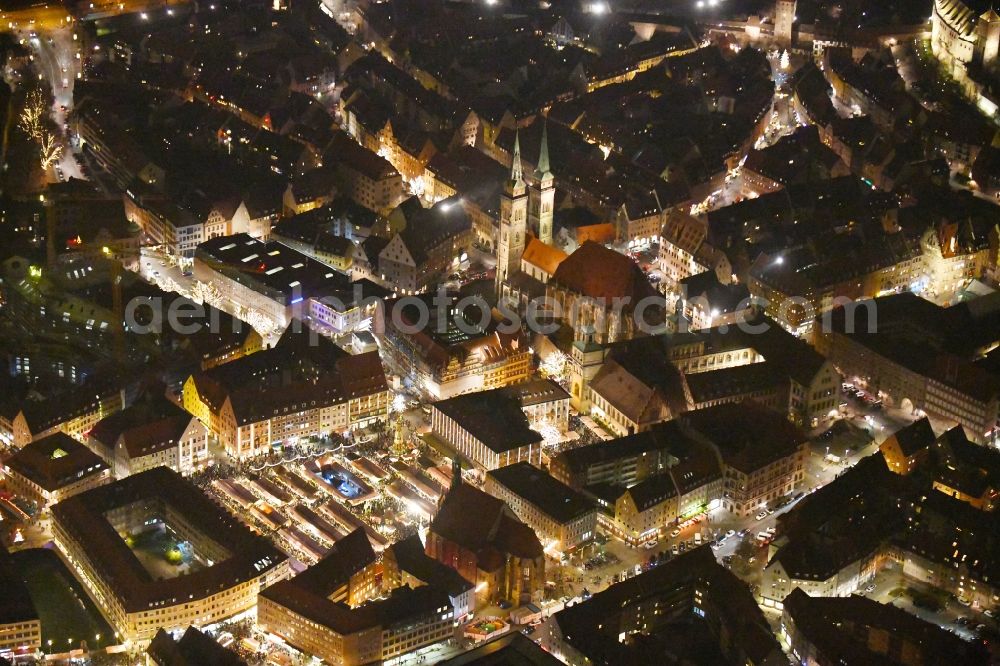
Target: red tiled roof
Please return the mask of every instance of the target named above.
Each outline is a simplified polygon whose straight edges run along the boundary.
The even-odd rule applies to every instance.
[[[647,296],[657,296],[657,292],[638,266],[629,257],[594,242],[586,242],[560,264],[553,277],[554,281],[577,293],[596,298],[631,297],[633,307],[637,301]]]

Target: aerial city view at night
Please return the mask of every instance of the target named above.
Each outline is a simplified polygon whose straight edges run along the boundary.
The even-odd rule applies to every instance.
[[[0,665],[159,666],[973,666],[1000,665],[1000,0],[0,0]]]

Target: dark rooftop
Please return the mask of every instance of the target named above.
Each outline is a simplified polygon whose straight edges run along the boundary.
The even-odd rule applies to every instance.
[[[472,552],[481,553],[488,551],[506,553],[525,558],[540,557],[543,552],[542,545],[531,528],[518,520],[502,500],[493,497],[467,484],[463,483],[452,487],[446,495],[437,514],[430,525],[430,531]]]
[[[2,542],[0,542],[0,587],[3,591],[3,603],[0,603],[0,625],[34,621],[40,619],[28,590],[23,575],[16,569],[15,564]]]
[[[54,505],[51,510],[53,518],[66,533],[80,544],[101,579],[121,597],[124,608],[129,612],[143,611],[158,603],[173,605],[180,598],[202,598],[217,593],[220,588],[252,579],[281,564],[287,558],[266,540],[256,535],[214,503],[195,486],[167,467],[158,467],[77,495]],[[104,515],[111,510],[141,501],[160,502],[182,515],[191,526],[218,543],[231,554],[228,558],[196,572],[166,580],[154,580]]]
[[[195,257],[208,266],[245,286],[285,305],[290,305],[294,299],[326,294],[330,289],[349,291],[349,278],[320,262],[276,241],[265,242],[242,233],[208,240],[197,246]]]
[[[457,596],[472,588],[473,584],[465,579],[454,569],[434,559],[427,555],[418,535],[414,534],[393,544],[387,550],[384,556],[390,556],[394,558],[400,570],[405,572],[426,584],[435,586],[445,591],[452,596]]]
[[[926,417],[918,420],[906,426],[898,431],[892,436],[896,439],[904,456],[909,457],[921,450],[929,449],[935,443],[935,436],[929,421]]]
[[[382,626],[392,625],[408,618],[439,614],[442,608],[451,608],[450,601],[446,593],[441,589],[428,585],[412,588],[406,586],[394,589],[387,599],[372,601],[353,609],[341,602],[331,601],[308,585],[308,581],[298,581],[299,577],[282,581],[263,590],[261,596],[285,607],[293,612],[330,629],[341,635],[347,635]]]
[[[88,448],[62,432],[59,432],[28,444],[5,461],[8,468],[35,483],[46,491],[51,492],[108,469],[108,465]]]
[[[533,505],[559,523],[565,524],[595,510],[595,506],[588,498],[557,480],[547,473],[525,462],[521,462],[489,471],[488,475],[512,492]]]
[[[245,666],[246,662],[234,652],[222,646],[211,637],[192,626],[187,628],[180,640],[174,640],[172,635],[160,628],[147,649],[148,656],[159,666],[202,666],[208,664],[215,666]]]
[[[783,415],[753,402],[747,401],[740,403],[728,403],[689,412],[681,417],[691,428],[705,436],[717,446],[726,464],[746,473],[751,473],[780,459],[794,454],[807,440],[806,435]]]
[[[512,631],[489,641],[450,659],[438,662],[441,666],[558,666],[561,662],[526,636],[520,631]]]
[[[527,416],[523,412],[519,398],[511,392],[499,389],[488,391],[465,394],[434,403],[433,408],[452,420],[496,453],[503,453],[524,446],[541,444],[543,438],[541,434],[531,429]]]
[[[619,641],[619,633],[633,629],[636,611],[649,620],[642,633],[654,635],[671,629],[665,625],[670,618],[692,613],[696,606],[695,589],[702,590],[702,598],[697,607],[713,619],[707,626],[723,628],[712,630],[715,640],[735,663],[759,663],[781,655],[781,649],[748,588],[729,571],[717,563],[708,546],[702,546],[640,575],[610,587],[587,600],[568,607],[552,616],[565,641],[589,659],[590,663],[606,665],[637,662],[629,643]]]
[[[966,641],[941,627],[921,619],[891,604],[882,604],[856,594],[846,597],[812,597],[797,587],[784,601],[784,612],[793,620],[797,632],[816,648],[818,660],[822,662],[853,664],[877,664],[898,663],[895,644],[890,655],[878,646],[890,647],[873,637],[887,634],[892,637],[892,643],[904,643],[907,648],[899,648],[900,652],[916,662],[928,664],[961,663],[970,665],[991,663],[987,651],[978,641]]]

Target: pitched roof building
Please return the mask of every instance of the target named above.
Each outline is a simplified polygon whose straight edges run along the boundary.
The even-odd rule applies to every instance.
[[[456,570],[477,588],[477,599],[484,602],[506,600],[516,606],[540,599],[545,583],[545,560],[542,545],[532,528],[521,522],[504,502],[466,484],[460,483],[453,486],[443,498],[439,511],[431,523],[426,542],[426,552],[432,558]]]
[[[597,533],[597,507],[591,499],[554,478],[544,471],[526,462],[519,462],[489,471],[486,476],[485,491],[504,501],[539,537],[550,543],[555,542],[555,548],[562,552],[573,549],[595,537]]]
[[[77,494],[107,483],[113,480],[109,466],[89,449],[64,433],[56,433],[25,445],[6,460],[8,489],[15,494],[37,503],[40,513],[54,504]]]
[[[190,625],[178,641],[169,633],[160,628],[147,649],[147,655],[157,666],[199,666],[209,663],[220,666],[245,666],[246,662],[234,652],[224,647],[213,638]]]
[[[750,591],[736,576],[717,563],[710,549],[704,545],[640,575],[615,585],[585,601],[570,606],[554,615],[542,637],[542,645],[572,666],[636,663],[665,663],[706,658],[706,650],[711,650],[712,663],[785,664],[787,660]]]

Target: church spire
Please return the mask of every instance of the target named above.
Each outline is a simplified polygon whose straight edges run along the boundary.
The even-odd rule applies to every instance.
[[[537,172],[543,175],[550,172],[549,156],[547,136],[547,119],[543,121],[543,126],[541,138],[541,143],[537,168]]]
[[[516,129],[515,136],[514,150],[511,179],[512,183],[516,183],[523,182],[523,171],[521,161],[519,141],[519,131]]]

